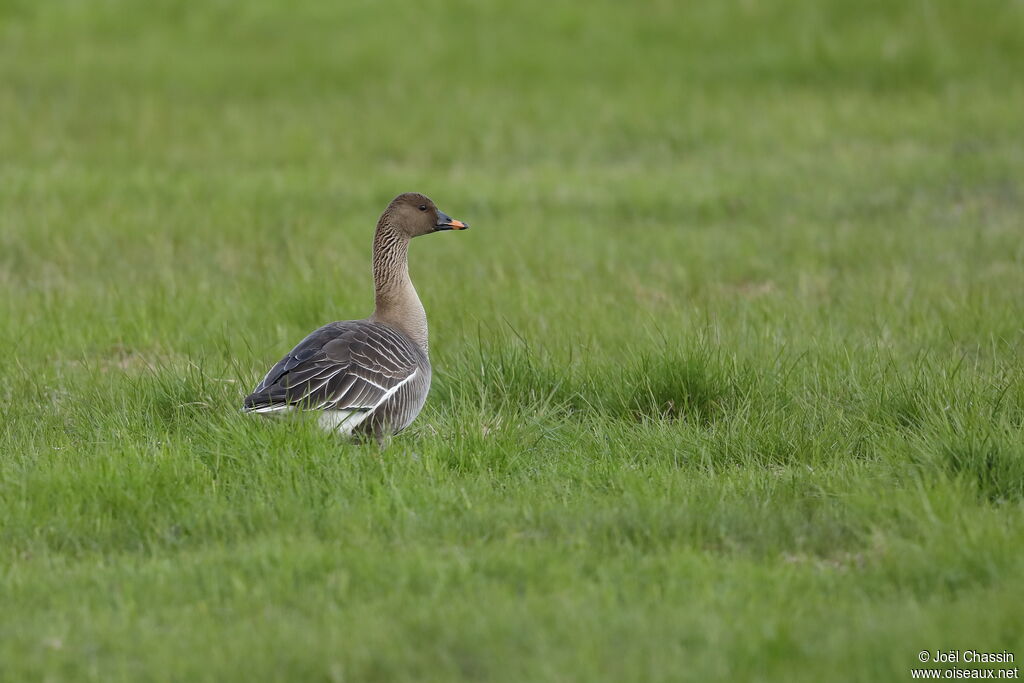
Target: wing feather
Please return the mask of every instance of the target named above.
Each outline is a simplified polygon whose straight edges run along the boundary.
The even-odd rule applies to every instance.
[[[420,363],[425,362],[425,355],[412,341],[385,325],[367,321],[351,321],[326,325],[310,334],[272,368],[251,394],[245,400],[243,410],[257,412],[272,412],[294,406],[308,409],[346,411],[372,411],[378,407],[414,376]]]

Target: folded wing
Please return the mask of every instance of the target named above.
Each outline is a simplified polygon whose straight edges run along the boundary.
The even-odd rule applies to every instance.
[[[364,321],[350,321],[329,324],[311,333],[270,370],[251,395],[245,398],[243,409],[248,412],[272,412],[297,408],[312,410],[371,413],[416,376],[419,356],[423,353],[407,339],[385,325]]]

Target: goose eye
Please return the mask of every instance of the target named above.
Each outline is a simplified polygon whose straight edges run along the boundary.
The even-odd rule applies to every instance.
[[[425,205],[421,205],[418,207],[420,211],[425,211],[427,210],[427,206]]]

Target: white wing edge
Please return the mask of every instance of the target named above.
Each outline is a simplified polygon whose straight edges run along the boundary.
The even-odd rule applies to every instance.
[[[418,367],[407,377],[390,389],[371,407],[360,408],[359,410],[341,409],[323,409],[318,419],[319,425],[324,429],[328,431],[351,435],[357,426],[367,419],[371,414],[399,390],[403,386],[415,378],[419,371]],[[295,405],[287,404],[258,408],[248,412],[263,414],[279,412],[287,412],[295,409]]]

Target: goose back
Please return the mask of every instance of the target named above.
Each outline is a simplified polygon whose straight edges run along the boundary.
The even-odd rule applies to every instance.
[[[399,330],[383,322],[361,320],[330,323],[311,333],[272,368],[253,392],[245,399],[243,409],[248,412],[268,413],[302,409],[322,411],[321,422],[325,427],[343,433],[379,436],[400,431],[409,425],[422,408],[429,390],[431,370],[426,352]]]

